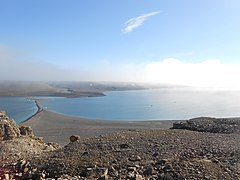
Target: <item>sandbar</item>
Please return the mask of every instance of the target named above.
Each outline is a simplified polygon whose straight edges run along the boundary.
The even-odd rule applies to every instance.
[[[145,121],[127,121],[105,120],[98,120],[69,116],[53,112],[43,109],[36,114],[25,122],[21,123],[21,125],[31,126],[35,135],[39,137],[43,137],[45,142],[55,142],[61,145],[65,145],[69,143],[69,137],[72,135],[80,135],[81,138],[85,138],[103,135],[114,132],[119,131],[127,130],[146,129],[160,129],[158,128],[164,129],[172,127],[174,120]]]

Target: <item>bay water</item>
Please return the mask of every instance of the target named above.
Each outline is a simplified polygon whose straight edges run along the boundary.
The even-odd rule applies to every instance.
[[[240,117],[240,91],[210,90],[201,90],[189,88],[165,88],[161,89],[142,90],[130,91],[121,91],[105,92],[106,96],[98,97],[65,98],[55,98],[51,97],[37,98],[43,107],[50,111],[72,116],[76,116],[85,118],[89,118],[109,120],[175,120],[177,119],[182,120],[201,116],[220,117]],[[11,98],[5,97],[0,99],[0,110],[4,110],[7,111],[8,115],[13,118],[18,122],[25,120],[37,111],[34,101],[30,101],[25,98]]]
[[[0,111],[5,111],[9,117],[13,119],[19,124],[19,123],[24,121],[37,112],[38,109],[35,104],[34,100],[30,100],[23,97],[0,97]]]

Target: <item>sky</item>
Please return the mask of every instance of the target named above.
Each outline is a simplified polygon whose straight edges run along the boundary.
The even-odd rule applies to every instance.
[[[240,74],[240,0],[123,0],[119,1],[107,0],[73,0],[69,1],[65,0],[0,0],[0,80],[26,80],[51,81],[55,80],[64,81],[119,81],[164,83],[205,87],[217,87],[240,88],[238,81]]]

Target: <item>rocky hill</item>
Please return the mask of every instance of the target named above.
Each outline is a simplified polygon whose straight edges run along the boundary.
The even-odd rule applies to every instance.
[[[181,121],[173,123],[173,129],[184,129],[189,130],[202,132],[219,133],[224,133],[228,134],[235,133],[240,134],[240,118],[218,118],[202,117],[198,117],[200,118],[196,118],[185,121],[186,122]]]
[[[42,139],[35,136],[32,131],[31,127],[25,126],[17,126],[14,120],[10,119],[6,116],[5,112],[0,112],[0,179],[22,179],[26,173],[29,173],[27,166],[27,161],[25,160],[30,160],[34,158],[41,158],[44,154],[54,150],[60,147],[60,146],[54,143],[47,143],[49,144],[44,143]]]
[[[130,130],[122,132],[118,132],[106,135],[83,139],[76,135],[71,136],[68,145],[61,147],[53,143],[45,144],[42,139],[34,136],[30,128],[18,126],[3,113],[1,113],[0,120],[1,131],[0,152],[1,167],[0,173],[2,179],[44,179],[48,178],[63,179],[133,179],[137,180],[150,179],[180,180],[187,179],[231,179],[235,180],[240,179],[240,135],[237,131],[225,133],[214,133],[193,131],[182,129],[166,129],[144,130]],[[202,125],[202,119],[194,120],[196,126]],[[219,126],[227,121],[223,121],[215,121]]]

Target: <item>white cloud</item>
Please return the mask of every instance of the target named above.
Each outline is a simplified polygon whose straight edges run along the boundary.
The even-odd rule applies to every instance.
[[[163,83],[178,85],[184,85],[198,87],[203,87],[231,89],[240,89],[239,76],[240,78],[240,63],[230,64],[223,63],[219,60],[208,60],[196,63],[190,62],[184,62],[175,58],[171,58],[146,64],[142,63],[112,64],[110,60],[106,60],[95,64],[98,69],[91,69],[84,70],[80,67],[77,66],[73,68],[61,68],[58,66],[37,60],[33,60],[33,58],[27,54],[0,45],[0,63],[1,67],[0,76],[0,80],[38,80],[42,81],[53,80],[61,80],[80,81],[84,80],[105,81],[135,81],[140,82]]]
[[[219,88],[236,89],[240,88],[239,80],[240,74],[239,68],[240,70],[240,64],[225,64],[218,60],[208,60],[196,63],[185,63],[177,59],[172,58],[168,58],[160,62],[154,62],[149,64],[145,66],[145,81],[152,82],[164,83],[184,85],[198,87],[212,87]]]
[[[137,17],[132,18],[125,22],[124,24],[125,26],[123,30],[121,31],[124,33],[128,33],[132,31],[143,24],[148,18],[155,15],[159,13],[160,12],[152,12],[150,13],[144,14]]]

